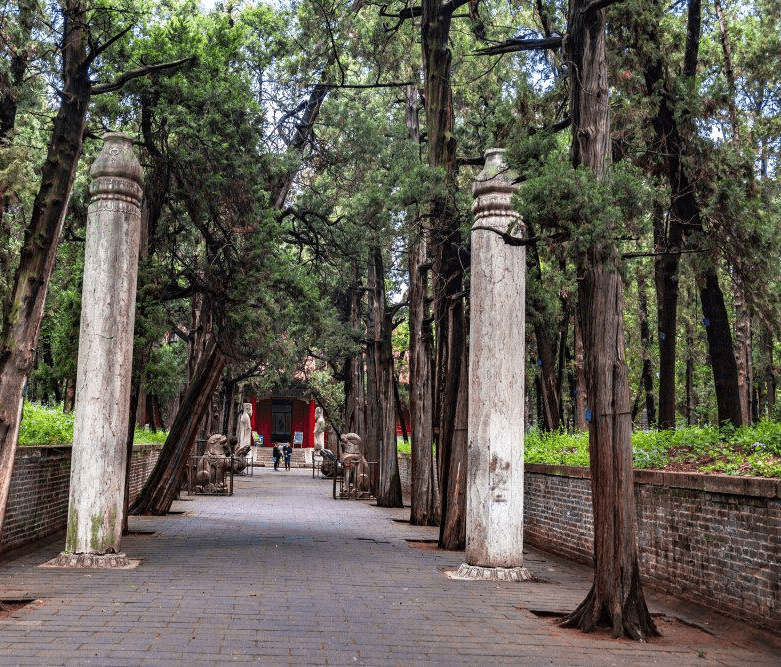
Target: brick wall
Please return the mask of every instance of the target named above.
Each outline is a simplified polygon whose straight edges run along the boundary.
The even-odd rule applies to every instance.
[[[781,480],[636,470],[634,474],[641,573],[645,582],[658,589],[775,630],[781,630]],[[532,545],[590,565],[593,553],[593,529],[590,476],[588,468],[528,464],[525,469],[524,508],[524,539]],[[409,494],[409,478],[402,473],[404,493]],[[408,467],[407,456],[400,456],[400,471]]]
[[[65,528],[67,521],[70,473],[71,447],[19,447],[13,469],[0,551],[15,548],[49,535]],[[137,495],[157,460],[161,445],[137,445],[134,449],[130,473],[130,491],[131,501]]]

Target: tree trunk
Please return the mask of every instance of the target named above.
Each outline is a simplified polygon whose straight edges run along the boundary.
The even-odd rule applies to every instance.
[[[585,414],[588,398],[587,387],[584,369],[584,345],[582,327],[582,323],[577,315],[574,319],[573,331],[574,355],[574,369],[573,378],[574,382],[573,397],[573,420],[574,428],[578,431],[586,430],[588,425],[585,418]],[[581,308],[580,303],[577,308]]]
[[[226,360],[216,342],[211,341],[195,370],[194,377],[186,391],[165,443],[154,468],[138,497],[130,509],[130,513],[136,515],[164,515],[169,511],[190,461],[190,457],[201,421],[210,407],[211,399],[220,380],[225,366]]]
[[[410,358],[410,394],[411,460],[412,466],[410,523],[414,525],[433,526],[439,525],[440,516],[439,491],[434,473],[433,440],[433,404],[430,318],[428,310],[427,243],[422,236],[411,244],[409,250],[409,336]]]
[[[452,550],[464,550],[466,543],[466,507],[467,485],[468,435],[468,391],[469,385],[468,370],[468,346],[458,345],[453,348],[460,352],[457,395],[456,404],[453,417],[453,433],[449,455],[446,460],[447,470],[441,485],[450,508],[446,513],[443,509],[438,545],[441,549]]]
[[[607,240],[595,239],[579,261],[579,298],[588,398],[589,446],[594,526],[594,581],[590,592],[581,605],[564,620],[563,625],[589,632],[598,624],[608,624],[616,637],[624,634],[639,640],[658,633],[645,603],[640,580],[636,538],[628,375],[624,356],[623,285],[620,271],[618,250],[607,234]],[[605,27],[604,10],[585,10],[589,0],[572,0],[570,7],[567,53],[570,83],[570,107],[573,134],[572,153],[573,166],[587,165],[599,179],[603,179],[610,148],[609,92],[605,45]]]
[[[653,427],[656,420],[653,389],[653,374],[651,358],[651,351],[650,330],[648,320],[648,303],[644,273],[641,268],[637,273],[637,278],[640,324],[641,357],[643,362],[642,375],[642,385],[645,395],[645,402],[646,420],[648,427]]]
[[[556,371],[556,351],[555,342],[550,333],[552,329],[550,320],[546,316],[547,308],[541,294],[538,290],[530,290],[528,297],[531,302],[531,309],[534,314],[534,329],[538,359],[539,381],[538,387],[541,401],[542,413],[542,429],[548,431],[557,431],[560,426],[560,397]],[[527,270],[537,284],[542,285],[542,273],[539,255],[536,246],[532,244],[527,248]],[[533,230],[529,229],[526,234],[533,236]]]
[[[733,296],[733,304],[735,315],[735,352],[738,380],[738,391],[742,422],[749,425],[753,420],[752,400],[753,392],[753,375],[751,321],[751,311],[746,299],[742,269],[742,259],[736,256],[733,260],[732,282]],[[740,130],[736,103],[737,89],[732,61],[731,46],[726,23],[726,18],[719,0],[714,0],[714,8],[717,15],[724,59],[724,72],[728,87],[728,105],[733,146],[740,148]]]
[[[372,452],[371,443],[366,443],[368,460],[378,460],[377,503],[379,507],[403,507],[400,478],[397,454],[393,364],[390,315],[386,306],[384,268],[380,249],[376,248],[372,251],[369,272],[369,316],[372,321],[368,331],[369,339],[367,350],[367,387],[371,389],[368,404],[372,405],[374,424],[376,459]]]
[[[0,72],[0,140],[7,139],[14,128],[18,108],[19,90],[24,84],[26,73],[30,62],[31,54],[29,41],[31,36],[35,18],[34,13],[38,3],[28,0],[19,0],[17,4],[18,16],[18,30],[13,33],[13,44],[8,44],[8,26],[4,26],[3,50],[7,58],[8,66],[8,71]],[[4,13],[10,11],[7,4]],[[6,15],[4,20],[9,21]]]
[[[768,419],[774,419],[776,388],[776,377],[774,364],[773,345],[773,333],[767,326],[763,325],[760,329],[759,337],[760,341],[759,345],[761,353],[764,357],[764,409],[762,412],[763,416]]]
[[[446,3],[441,0],[424,0],[421,7],[421,38],[424,72],[428,159],[429,168],[444,171],[444,187],[432,193],[430,205],[432,273],[436,335],[434,406],[435,434],[440,450],[440,486],[442,490],[440,536],[440,546],[460,544],[463,549],[464,539],[462,528],[465,517],[465,489],[449,479],[451,463],[465,463],[467,438],[465,424],[463,433],[456,433],[457,412],[467,410],[465,399],[459,393],[462,384],[460,376],[465,349],[463,267],[465,262],[458,252],[461,243],[460,220],[455,202],[455,154],[456,144],[454,132],[451,79],[452,58],[448,45],[454,3]]]
[[[345,364],[345,416],[344,423],[346,431],[357,433],[362,439],[367,437],[366,428],[366,401],[364,379],[364,361],[362,352],[358,352],[347,358]],[[349,289],[349,323],[356,336],[361,328],[361,296],[358,286],[358,271],[356,262],[353,267],[353,279]]]
[[[652,122],[659,144],[659,152],[665,156],[667,174],[671,192],[671,214],[666,251],[674,255],[681,252],[684,240],[697,240],[702,238],[703,226],[694,185],[690,181],[685,167],[686,145],[679,126],[679,117],[685,119],[690,115],[686,108],[676,114],[674,97],[663,80],[665,70],[660,53],[655,48],[653,55],[648,57],[644,67],[644,76],[648,95],[658,96],[659,106]],[[698,273],[703,320],[706,328],[717,402],[719,423],[728,422],[738,427],[743,423],[738,392],[738,374],[732,344],[732,338],[726,308],[713,261],[708,262]],[[683,78],[694,78],[696,71],[700,33],[700,0],[690,0],[689,7],[686,50],[684,55]],[[658,21],[646,21],[641,30],[640,44],[658,44]],[[666,276],[666,280],[677,281],[677,260],[674,264],[676,273]],[[672,309],[672,295],[665,294],[665,301]],[[667,425],[662,419],[662,408],[660,395],[660,425]],[[655,0],[654,7],[659,8],[659,2]],[[664,331],[669,337],[672,332]],[[668,268],[673,271],[672,262]],[[662,322],[660,317],[660,336]]]
[[[418,219],[418,230],[415,238],[410,241],[408,252],[409,289],[410,417],[411,439],[411,500],[410,521],[412,525],[437,526],[440,519],[440,501],[439,490],[434,472],[433,439],[434,410],[431,324],[429,304],[430,300],[428,279],[429,261],[427,234],[422,221]],[[415,86],[408,86],[406,90],[406,121],[409,137],[416,143],[420,142],[418,107],[418,94]]]
[[[654,204],[653,224],[655,252],[660,253],[655,260],[655,278],[657,302],[657,326],[659,361],[659,407],[658,424],[661,429],[675,429],[676,417],[676,380],[675,371],[677,336],[677,315],[679,294],[678,275],[679,253],[682,241],[682,229],[679,224],[671,222],[670,237],[665,230],[663,212],[659,204]],[[669,246],[674,248],[673,252],[668,251]]]
[[[61,47],[62,69],[64,79],[59,108],[55,117],[46,159],[41,169],[40,187],[33,204],[30,222],[25,231],[23,244],[9,303],[4,304],[2,330],[0,337],[0,536],[2,531],[16,450],[23,403],[22,391],[33,365],[45,300],[77,164],[82,150],[85,122],[91,94],[87,48],[87,32],[79,15],[68,8],[64,12],[64,40]]]
[[[686,407],[685,413],[687,425],[692,426],[698,423],[697,414],[697,397],[694,376],[695,358],[694,329],[693,319],[696,309],[695,298],[691,292],[687,289],[687,301],[686,305],[687,309],[691,315],[686,319],[686,329],[685,336],[686,346],[685,369]]]

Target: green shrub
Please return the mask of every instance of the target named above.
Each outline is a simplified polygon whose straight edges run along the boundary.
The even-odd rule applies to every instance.
[[[19,446],[46,446],[72,444],[73,428],[74,417],[73,413],[63,413],[60,408],[55,408],[25,401],[22,421],[20,427]],[[158,443],[164,443],[168,433],[164,431],[153,432],[142,428],[135,428],[134,442],[139,444]]]
[[[652,431],[637,431],[632,435],[633,464],[634,468],[662,469],[679,463],[681,468],[728,474],[773,477],[781,477],[781,423],[764,421],[756,425],[737,428],[724,428],[687,426],[672,430]],[[525,436],[525,462],[530,463],[587,466],[589,462],[587,433],[543,433],[533,428]]]
[[[64,413],[59,409],[25,401],[23,411],[23,418],[20,426],[19,441],[20,446],[38,446],[71,444],[73,436],[73,413]]]

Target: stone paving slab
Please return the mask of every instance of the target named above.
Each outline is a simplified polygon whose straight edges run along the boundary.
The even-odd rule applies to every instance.
[[[332,500],[329,480],[313,479],[307,469],[284,472],[256,468],[255,476],[235,478],[235,496],[183,496],[167,517],[132,517],[122,547],[129,557],[142,560],[136,570],[67,570],[38,568],[62,549],[63,537],[8,556],[0,564],[0,599],[31,598],[42,600],[0,620],[0,665],[222,665],[231,663],[273,665],[699,665],[781,665],[781,640],[706,610],[646,590],[649,605],[666,636],[644,644],[559,629],[551,618],[537,615],[572,610],[585,596],[592,582],[589,569],[527,547],[525,565],[539,581],[521,583],[450,580],[444,573],[462,564],[464,552],[441,552],[425,542],[436,539],[437,529],[408,525],[409,510],[380,508],[367,502]],[[693,627],[674,621],[682,618]]]

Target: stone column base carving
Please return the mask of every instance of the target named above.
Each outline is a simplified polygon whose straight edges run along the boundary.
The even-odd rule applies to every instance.
[[[134,569],[141,561],[128,559],[125,553],[109,554],[71,553],[61,552],[58,556],[42,565],[41,567],[77,569],[95,568],[93,569]]]
[[[532,576],[525,567],[517,567],[509,568],[476,566],[463,563],[458,570],[450,574],[450,579],[466,580],[507,581],[519,582],[533,580]]]

